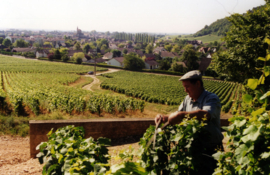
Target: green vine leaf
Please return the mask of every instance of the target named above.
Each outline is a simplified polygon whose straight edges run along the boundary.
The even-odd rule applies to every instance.
[[[257,88],[258,84],[258,79],[248,79],[248,84],[247,85],[250,89],[255,90]]]
[[[262,57],[259,57],[258,60],[265,61],[266,59]]]
[[[264,73],[265,77],[269,76],[270,74],[270,66],[265,66],[264,69]]]
[[[257,116],[261,114],[265,111],[265,108],[261,108],[257,110],[252,112],[251,115],[253,116]]]
[[[265,79],[264,75],[261,75],[260,79],[259,80],[258,85],[263,84],[264,84]]]
[[[252,96],[248,94],[245,94],[242,98],[243,102],[244,102],[248,104],[252,102]]]

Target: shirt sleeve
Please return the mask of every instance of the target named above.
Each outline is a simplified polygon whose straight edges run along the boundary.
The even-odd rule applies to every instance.
[[[221,106],[219,98],[214,94],[211,94],[205,101],[203,105],[203,109],[201,110],[204,110],[208,112],[210,114],[211,118],[210,120],[215,119],[219,119],[220,117]]]

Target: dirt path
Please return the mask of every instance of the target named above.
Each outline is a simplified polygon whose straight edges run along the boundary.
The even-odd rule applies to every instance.
[[[90,88],[93,86],[97,84],[100,84],[100,80],[98,78],[97,79],[95,75],[85,75],[86,77],[90,77],[94,79],[94,80],[93,82],[89,84],[84,86],[83,89],[92,91],[92,92],[94,91]],[[100,73],[95,74],[98,75],[99,75],[107,73],[111,73],[116,72],[121,70],[118,69],[109,69],[108,71]],[[100,86],[97,87],[100,88]]]
[[[24,138],[20,137],[2,136],[0,136],[0,174],[3,175],[41,175],[43,166],[39,163],[38,159],[34,159],[30,158],[30,156],[29,137]],[[131,146],[135,148],[133,149],[137,149],[139,148],[138,143],[134,143],[130,144],[125,144],[117,146],[108,147],[110,155],[114,156],[118,155],[118,152],[122,150],[127,150]],[[113,159],[112,159],[110,163],[113,164],[119,163],[120,162]]]

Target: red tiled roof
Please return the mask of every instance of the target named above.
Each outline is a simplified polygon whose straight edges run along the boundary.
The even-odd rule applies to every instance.
[[[116,58],[112,58],[121,63],[123,63],[124,59],[124,57],[114,57]]]
[[[212,59],[210,58],[202,58],[199,66],[199,70],[202,71],[206,71],[206,70],[210,64]]]
[[[154,60],[145,60],[145,64],[146,63],[151,66],[158,65],[158,63]]]

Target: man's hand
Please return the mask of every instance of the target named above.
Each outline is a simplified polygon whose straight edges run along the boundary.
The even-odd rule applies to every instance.
[[[164,123],[168,121],[168,116],[164,116],[160,114],[158,114],[155,118],[155,123],[156,125],[159,121],[160,119],[161,121],[162,122]]]

